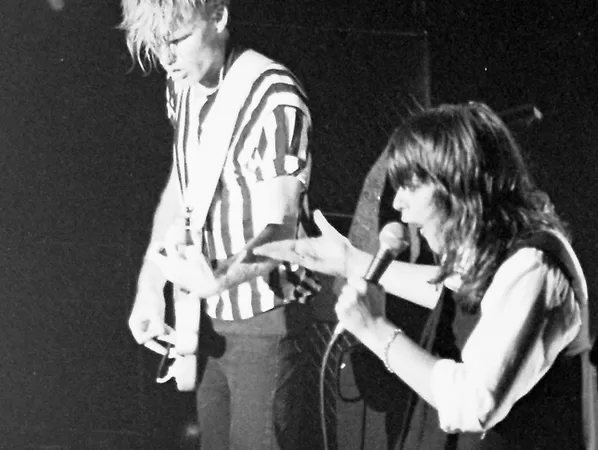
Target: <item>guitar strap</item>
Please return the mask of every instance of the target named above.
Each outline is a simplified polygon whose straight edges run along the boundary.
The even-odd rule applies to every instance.
[[[285,70],[282,66],[253,50],[245,50],[232,64],[221,83],[213,103],[203,122],[199,123],[199,112],[193,104],[198,94],[193,87],[184,88],[178,95],[176,111],[177,121],[173,149],[173,156],[180,186],[181,202],[188,219],[194,236],[202,236],[193,243],[200,247],[203,243],[203,228],[228,155],[238,142],[248,138],[247,130],[259,129],[254,110],[264,93],[256,87],[258,79],[268,70]],[[160,384],[172,378],[176,379],[179,390],[191,390],[195,383],[195,354],[197,339],[197,330],[186,329],[186,334],[170,329],[166,335],[156,338],[171,345],[167,349],[155,340],[145,344],[148,348],[174,361],[165,376],[156,379]],[[176,317],[181,314],[200,317],[200,301],[183,297],[176,301],[186,303],[175,306],[175,323],[189,322],[189,317]],[[284,99],[289,105],[306,108],[292,98]]]
[[[247,50],[240,55],[232,65],[222,82],[212,106],[201,127],[198,145],[186,150],[185,171],[179,169],[179,173],[186,172],[188,183],[182,194],[181,200],[185,209],[190,211],[192,228],[196,231],[202,229],[212,202],[227,156],[238,133],[238,121],[242,119],[242,110],[258,77],[270,66],[277,65],[272,60],[252,50]],[[181,162],[180,154],[175,148],[175,155],[177,161]]]

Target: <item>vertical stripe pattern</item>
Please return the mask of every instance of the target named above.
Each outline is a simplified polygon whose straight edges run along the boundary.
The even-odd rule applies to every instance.
[[[241,251],[250,239],[262,231],[263,225],[257,215],[260,210],[260,198],[256,193],[258,184],[282,176],[294,176],[302,182],[307,190],[311,171],[311,158],[308,151],[311,120],[304,92],[292,73],[281,65],[273,64],[256,79],[247,96],[237,118],[221,177],[204,228],[207,255],[213,261],[225,259]],[[207,300],[208,312],[211,316],[227,320],[245,319],[291,301],[305,302],[319,287],[309,271],[282,263],[273,273],[247,282]],[[167,112],[176,132],[173,151],[183,202],[188,181],[186,164],[197,163],[191,155],[198,154],[202,122],[217,94],[194,104],[194,95],[190,87],[179,89],[171,83],[167,83]],[[298,223],[298,235],[304,234],[304,228]]]

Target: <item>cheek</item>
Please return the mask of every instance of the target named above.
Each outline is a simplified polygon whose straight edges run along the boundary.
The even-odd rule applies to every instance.
[[[205,52],[202,42],[194,41],[192,42],[185,42],[180,44],[178,48],[178,57],[188,63],[195,63],[202,58]]]
[[[191,50],[187,49],[180,51],[177,56],[179,61],[183,61],[188,64],[194,63],[197,59],[197,53]]]
[[[441,221],[441,217],[437,208],[432,205],[427,205],[427,207],[423,209],[422,214],[423,217],[428,221],[434,223],[440,223]]]

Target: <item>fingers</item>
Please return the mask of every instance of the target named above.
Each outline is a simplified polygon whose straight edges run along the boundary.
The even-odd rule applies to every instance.
[[[165,334],[165,326],[164,321],[156,317],[147,317],[143,318],[135,315],[132,315],[129,321],[129,327],[133,336],[137,343],[143,344],[158,336]]]
[[[191,246],[181,247],[180,252],[175,249],[169,250],[156,245],[147,252],[147,259],[155,264],[160,271],[163,277],[177,286],[192,292],[199,297],[205,297],[213,295],[216,290],[220,289],[219,280],[217,280],[212,268],[201,251],[196,247]]]
[[[355,290],[358,295],[365,295],[367,292],[368,287],[367,283],[365,279],[360,277],[352,277],[347,280],[347,285],[351,287]]]
[[[165,333],[157,336],[156,339],[157,340],[161,342],[168,343],[174,345],[176,344],[176,333],[174,329],[175,328],[170,327],[169,325],[165,324]]]
[[[369,316],[369,309],[366,297],[368,290],[368,284],[363,278],[350,278],[342,289],[335,307],[335,312],[340,323],[349,331],[353,333],[363,328],[365,322]]]
[[[134,338],[139,344],[143,344],[157,336],[165,334],[164,311],[164,300],[161,295],[150,291],[138,292],[133,308],[128,321],[128,325]]]
[[[157,267],[160,272],[167,280],[172,281],[172,271],[173,259],[168,252],[165,248],[160,245],[155,245],[149,249],[146,255],[147,260],[152,262]]]
[[[165,246],[160,243],[150,245],[146,254],[146,258],[160,267],[162,267],[169,253]]]
[[[340,235],[340,234],[326,219],[323,213],[319,210],[315,210],[313,214],[315,224],[316,224],[323,235],[329,234]]]
[[[187,246],[183,247],[184,259],[191,261],[197,262],[201,261],[205,261],[205,257],[199,247],[195,246],[191,245],[193,246]]]
[[[343,286],[340,294],[334,307],[335,312],[337,316],[339,323],[343,325],[345,329],[349,329],[350,325],[350,318],[351,312],[355,306],[358,300],[358,293],[356,289],[349,284]]]
[[[149,349],[161,355],[165,355],[169,352],[168,351],[164,346],[155,340],[149,340],[145,342],[141,344],[144,345]]]
[[[286,261],[293,263],[299,263],[301,258],[299,254],[296,253],[295,248],[297,240],[282,240],[261,245],[253,249],[252,252],[257,255],[268,257],[275,260]]]
[[[314,210],[313,215],[314,221],[318,228],[323,234],[330,231],[330,229],[334,229],[333,228],[326,219],[322,212],[318,209]]]
[[[356,304],[361,294],[360,293],[359,279],[355,279],[353,280],[349,280],[342,288],[336,304],[335,308],[338,314],[345,311],[349,309]]]
[[[250,257],[251,252],[246,249],[244,249],[230,259],[230,264],[229,262],[228,267],[232,267],[237,266],[247,261]]]
[[[183,272],[188,262],[192,263],[202,269],[202,273],[205,272],[204,267],[207,263],[203,255],[199,249],[193,246],[187,246],[180,249],[180,252],[175,246],[167,247],[167,243],[163,244],[155,244],[147,251],[147,259],[155,264],[159,268],[162,273],[168,280],[173,282],[175,278]]]
[[[385,317],[386,294],[383,287],[376,284],[370,283],[364,279],[355,277],[347,280],[347,284],[344,286],[339,299],[339,304],[342,300],[343,313],[345,317],[353,311],[359,310],[362,318],[366,323],[373,318]]]
[[[187,246],[180,246],[176,245],[171,242],[166,241],[163,243],[158,243],[152,244],[147,253],[148,259],[162,267],[170,261],[186,260],[195,262],[200,261],[205,261],[205,257],[199,247],[193,245]]]

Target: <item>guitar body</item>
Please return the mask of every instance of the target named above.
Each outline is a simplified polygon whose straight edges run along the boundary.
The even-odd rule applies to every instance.
[[[202,303],[200,299],[190,296],[187,291],[180,289],[175,286],[173,289],[173,297],[174,317],[176,337],[174,343],[174,349],[176,353],[176,360],[171,369],[176,371],[174,372],[178,391],[191,391],[195,389],[197,381],[197,353],[199,333],[201,323],[201,307]],[[175,368],[174,364],[179,366]]]

